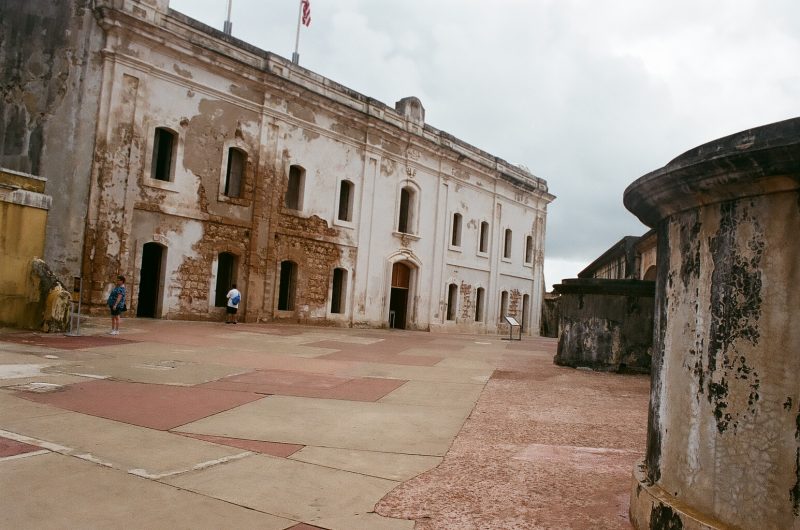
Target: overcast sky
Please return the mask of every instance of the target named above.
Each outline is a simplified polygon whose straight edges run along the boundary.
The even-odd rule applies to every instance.
[[[748,128],[800,116],[800,0],[311,0],[312,25],[301,30],[300,65],[389,105],[406,96],[418,96],[426,110],[426,122],[510,162],[523,164],[548,182],[550,192],[558,197],[548,209],[545,273],[547,286],[573,276],[624,235],[640,235],[648,229],[622,206],[623,190],[634,180],[696,145]],[[299,0],[233,0],[233,36],[290,59],[294,46]],[[221,30],[226,13],[227,0],[170,0],[171,7]]]

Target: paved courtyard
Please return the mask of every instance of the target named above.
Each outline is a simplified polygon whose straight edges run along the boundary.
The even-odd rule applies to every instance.
[[[532,338],[512,342],[493,336],[448,335],[418,332],[125,319],[119,336],[106,336],[106,319],[90,319],[79,338],[0,329],[0,526],[10,528],[120,528],[403,529],[630,528],[627,517],[631,470],[644,452],[649,377],[586,372],[552,365],[556,340]]]

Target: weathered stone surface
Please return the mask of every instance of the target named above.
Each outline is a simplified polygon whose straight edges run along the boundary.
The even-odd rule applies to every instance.
[[[652,383],[647,453],[643,473],[634,479],[631,519],[639,529],[675,520],[687,528],[799,528],[800,522],[800,330],[793,317],[800,304],[800,269],[796,266],[800,259],[800,117],[738,133],[696,148],[633,183],[625,193],[625,206],[658,231],[658,263]],[[695,519],[706,521],[707,526],[697,526]]]
[[[634,280],[571,279],[554,286],[554,290],[561,295],[559,302],[559,326],[560,334],[557,354],[554,359],[555,364],[577,367],[589,367],[600,370],[648,372],[651,364],[654,299],[654,283]]]

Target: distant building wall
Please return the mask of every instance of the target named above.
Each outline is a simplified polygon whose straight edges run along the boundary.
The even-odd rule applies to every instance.
[[[599,370],[649,372],[652,353],[653,310],[654,283],[630,280],[584,279],[570,279],[554,286],[555,292],[561,295],[559,301],[559,341],[557,353],[554,359],[555,364],[576,367],[588,367]]]

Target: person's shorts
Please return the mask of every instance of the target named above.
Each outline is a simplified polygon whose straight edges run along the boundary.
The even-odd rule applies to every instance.
[[[117,309],[113,308],[110,308],[111,316],[119,316],[121,313],[122,312]]]
[[[227,314],[236,314],[238,309],[234,307],[228,306],[226,306]]]

